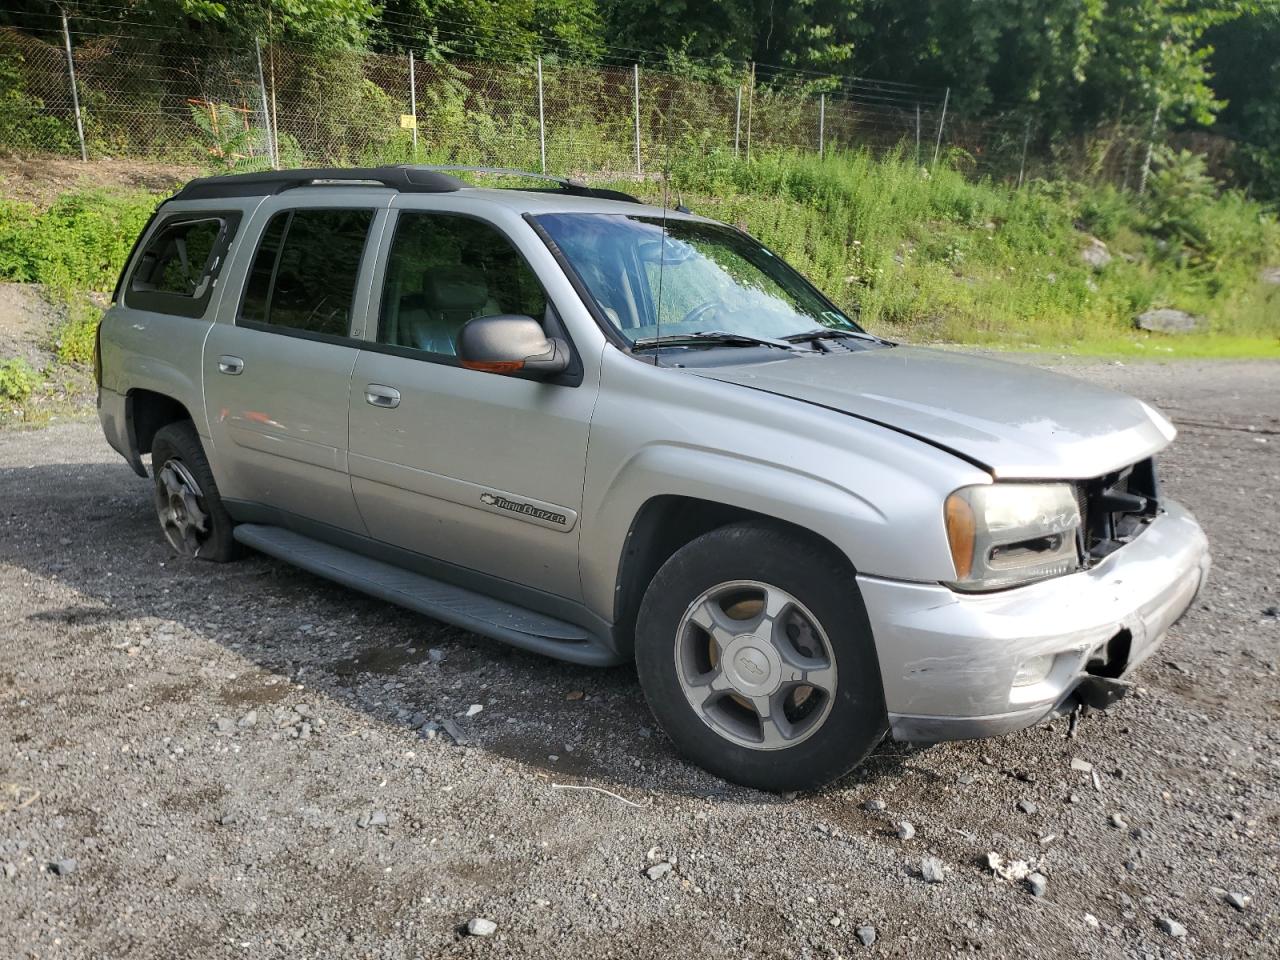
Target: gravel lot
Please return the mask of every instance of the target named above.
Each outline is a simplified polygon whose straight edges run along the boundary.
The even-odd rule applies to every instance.
[[[781,798],[726,785],[677,760],[650,720],[630,670],[594,671],[540,659],[367,599],[259,556],[226,567],[175,561],[162,545],[144,483],[105,445],[94,422],[0,435],[0,956],[25,957],[437,957],[442,956],[933,957],[972,952],[995,957],[1280,956],[1280,934],[1280,657],[1280,365],[1185,362],[1162,365],[1071,364],[1070,372],[1125,388],[1159,405],[1179,423],[1182,434],[1162,463],[1167,489],[1197,512],[1215,547],[1211,586],[1140,675],[1140,694],[1081,722],[1073,739],[1064,720],[1002,739],[913,750],[887,744],[853,777],[820,793]],[[998,880],[986,863],[989,853],[1030,862],[1048,882],[1038,898],[1027,881]],[[487,938],[465,932],[474,917],[497,925]]]

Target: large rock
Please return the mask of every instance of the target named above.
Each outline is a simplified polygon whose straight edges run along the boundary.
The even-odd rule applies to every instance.
[[[1273,266],[1264,268],[1260,272],[1259,279],[1264,283],[1280,285],[1280,266]]]
[[[1100,270],[1106,267],[1112,260],[1112,256],[1104,242],[1095,237],[1088,237],[1088,244],[1080,253],[1081,259],[1089,266],[1096,270]]]
[[[1135,324],[1138,328],[1153,332],[1168,334],[1182,334],[1198,332],[1206,328],[1207,322],[1204,317],[1190,314],[1184,311],[1170,308],[1161,308],[1146,311],[1135,318]]]

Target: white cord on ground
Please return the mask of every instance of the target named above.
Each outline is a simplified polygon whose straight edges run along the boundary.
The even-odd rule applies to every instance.
[[[551,785],[553,789],[564,789],[590,791],[600,793],[621,801],[623,803],[636,808],[644,808],[649,806],[649,802],[639,803],[627,799],[606,789],[587,785],[575,785],[552,783]]]

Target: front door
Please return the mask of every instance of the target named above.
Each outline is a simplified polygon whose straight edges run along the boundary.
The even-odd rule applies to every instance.
[[[462,368],[454,352],[458,331],[471,318],[501,313],[526,315],[557,325],[555,310],[527,261],[496,226],[467,215],[401,210],[394,228],[382,283],[376,340],[361,353],[352,376],[350,419],[350,469],[356,500],[372,537],[448,563],[577,600],[581,592],[577,563],[578,531],[590,415],[596,392],[595,382],[541,382]]]
[[[372,207],[308,206],[271,201],[255,222],[267,222],[250,265],[243,296],[232,318],[213,325],[204,348],[207,416],[215,447],[219,489],[236,516],[287,524],[298,517],[363,534],[347,471],[348,401],[351,375],[362,343],[353,333],[353,317],[363,317],[365,296],[360,296],[364,249],[379,215]]]

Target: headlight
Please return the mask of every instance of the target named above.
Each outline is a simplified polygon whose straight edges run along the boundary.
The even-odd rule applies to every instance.
[[[1043,483],[999,483],[961,488],[947,498],[944,511],[945,524],[957,578],[951,585],[957,589],[975,591],[998,589],[1071,572],[1079,567],[1077,532],[1080,525],[1079,509],[1071,485]]]

